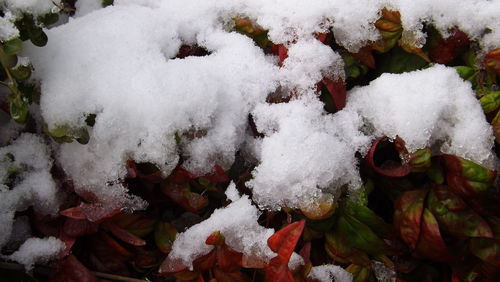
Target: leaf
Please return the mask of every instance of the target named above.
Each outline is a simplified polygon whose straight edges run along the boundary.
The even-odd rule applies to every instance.
[[[17,80],[25,80],[29,78],[31,74],[31,69],[32,71],[31,65],[21,65],[17,67],[10,69],[10,71],[13,77]]]
[[[218,268],[214,268],[214,275],[217,282],[230,282],[241,281],[245,282],[246,281],[250,281],[250,279],[243,274],[243,273],[239,271],[231,272],[226,272]]]
[[[346,103],[346,90],[344,82],[342,80],[338,80],[334,81],[329,78],[324,77],[326,78],[323,78],[322,82],[326,87],[332,98],[334,103],[337,110],[337,111],[341,110],[345,107]]]
[[[472,238],[470,241],[469,247],[472,253],[480,259],[497,267],[500,267],[500,242],[498,239],[480,238]]]
[[[279,56],[280,66],[282,66],[284,61],[288,56],[288,51],[286,47],[282,44],[274,44],[271,46],[272,52],[273,54]]]
[[[341,263],[352,263],[360,265],[371,266],[371,261],[366,253],[352,247],[346,240],[336,229],[331,232],[325,232],[325,249],[328,255],[333,259]]]
[[[311,203],[305,203],[300,205],[300,210],[304,216],[305,216],[309,219],[314,220],[319,220],[326,219],[332,216],[337,206],[335,202],[332,198],[324,196],[318,199]]]
[[[225,238],[219,231],[215,231],[217,232],[214,232],[207,238],[205,242],[207,245],[220,246],[224,245],[225,243]]]
[[[408,72],[424,68],[424,67],[429,66],[427,62],[419,56],[405,51],[399,46],[396,46],[388,52],[380,55],[377,58],[378,67],[375,71],[377,76],[379,76],[383,73],[401,73]]]
[[[429,34],[429,54],[432,61],[438,63],[443,64],[447,64],[453,61],[470,43],[468,36],[463,32],[456,28],[455,28],[448,32],[450,34],[447,38],[443,38],[439,32],[434,29],[430,29]]]
[[[144,237],[154,231],[156,224],[156,220],[149,217],[142,213],[120,213],[112,217],[112,221],[120,227],[133,234],[139,237]]]
[[[305,220],[301,220],[292,223],[281,229],[270,237],[268,238],[267,243],[272,251],[279,255],[271,259],[266,269],[266,281],[274,281],[295,282],[293,275],[288,267],[288,263],[291,256],[300,237],[305,226]]]
[[[489,68],[493,70],[498,74],[496,75],[500,75],[500,48],[495,48],[497,49],[492,50],[488,53],[485,56],[483,60],[484,64]]]
[[[160,251],[166,254],[167,254],[171,251],[173,243],[174,242],[177,235],[177,231],[173,225],[167,222],[161,221],[159,221],[156,226],[154,236],[156,245]]]
[[[383,221],[384,220],[374,213],[372,210],[365,206],[355,202],[347,200],[345,203],[343,211],[347,214],[358,220],[362,223],[366,225],[374,232],[378,235],[383,236],[388,236],[391,232],[391,226]]]
[[[99,282],[99,279],[87,269],[84,265],[80,263],[76,257],[71,254],[60,260],[57,265],[56,270],[51,272],[49,276],[49,281],[54,282],[66,282],[70,281],[87,282]]]
[[[422,216],[422,224],[420,237],[416,247],[417,254],[438,262],[448,262],[453,261],[453,257],[446,246],[444,241],[441,236],[438,223],[436,219],[429,209],[424,208]]]
[[[430,168],[432,163],[431,160],[431,150],[428,148],[423,148],[425,149],[420,149],[416,151],[410,155],[410,161],[409,163],[413,172],[423,172]]]
[[[270,248],[273,252],[277,253],[282,262],[287,264],[290,258],[301,235],[305,225],[305,220],[301,220],[292,223],[286,226],[268,238],[267,243]]]
[[[411,172],[411,167],[408,162],[402,161],[400,156],[402,152],[398,152],[399,145],[395,142],[390,142],[387,137],[382,137],[375,140],[372,145],[368,153],[365,157],[369,166],[378,173],[390,177],[403,177],[407,175]]]
[[[428,207],[439,223],[441,228],[448,233],[456,236],[479,237],[493,237],[492,231],[487,222],[477,214],[465,205],[465,203],[457,196],[442,186],[436,185],[433,190],[429,193],[428,200]],[[448,206],[454,208],[454,211],[447,208]],[[463,208],[456,208],[457,206]]]
[[[44,32],[42,28],[38,27],[32,27],[32,28],[28,30],[28,35],[30,40],[35,46],[42,47],[46,45],[48,41],[48,37],[47,36]]]
[[[394,224],[395,228],[399,230],[400,235],[403,241],[413,249],[416,248],[421,232],[421,221],[424,205],[425,198],[428,191],[424,189],[403,192],[395,202]]]
[[[69,208],[59,212],[60,214],[61,215],[62,215],[69,218],[81,220],[86,220],[86,216],[83,212],[80,205],[70,208]]]
[[[500,91],[496,91],[487,94],[480,98],[480,102],[484,112],[486,113],[490,113],[495,111],[496,110],[500,107]]]
[[[142,246],[146,245],[146,242],[140,238],[124,229],[121,228],[117,225],[111,221],[110,222],[109,220],[102,223],[102,227],[107,230],[111,232],[114,236],[126,243],[136,246]]]
[[[106,247],[107,247],[123,257],[133,257],[134,254],[132,253],[115,240],[104,232],[100,231],[94,238],[99,239],[99,241],[106,245]],[[102,251],[107,254],[110,252],[106,250]],[[96,247],[100,247],[102,250],[102,246],[96,245]]]
[[[382,12],[382,17],[374,23],[375,27],[379,30],[382,40],[380,40],[373,45],[373,49],[377,50],[379,52],[384,53],[388,51],[394,47],[397,43],[402,34],[403,29],[401,23],[400,14],[399,12],[383,8],[381,12]]]
[[[351,53],[352,56],[357,59],[362,63],[372,69],[375,69],[376,66],[375,59],[372,54],[372,50],[371,46],[366,46],[362,48],[356,53]]]
[[[82,212],[89,221],[94,222],[101,222],[112,217],[121,212],[121,208],[117,208],[112,206],[105,205],[102,203],[99,202],[95,203],[81,203],[80,206]]]
[[[342,214],[338,219],[337,224],[338,232],[354,247],[364,251],[369,254],[374,255],[382,254],[389,249],[388,248],[387,244],[381,239],[366,225],[355,218],[351,216],[346,214]]]
[[[216,265],[217,259],[217,255],[216,248],[213,248],[210,252],[197,258],[192,262],[193,266],[194,271],[204,271],[212,268]]]
[[[48,13],[38,18],[38,21],[42,23],[46,26],[48,26],[54,24],[59,20],[59,17],[58,13]]]
[[[208,199],[199,194],[190,191],[188,183],[184,185],[172,183],[167,183],[162,186],[161,191],[166,195],[173,201],[178,204],[185,209],[194,213],[198,213],[199,212],[208,205]]]
[[[496,177],[496,172],[488,169],[484,167],[471,161],[454,155],[444,154],[442,157],[444,161],[446,168],[449,173],[454,173],[466,180],[477,182],[489,183],[493,183]]]
[[[214,168],[214,172],[211,174],[203,177],[212,182],[221,183],[227,182],[230,180],[223,168],[218,165],[215,165]]]
[[[5,54],[8,55],[14,55],[18,53],[22,50],[22,46],[23,42],[21,39],[17,38],[14,38],[4,42],[2,47]]]
[[[238,271],[242,266],[243,254],[234,250],[225,244],[221,246],[217,246],[218,251],[217,254],[217,264],[220,270],[224,271],[229,273]]]
[[[467,66],[455,66],[454,68],[456,69],[459,75],[462,79],[467,80],[472,82],[473,78],[475,78],[477,74],[477,72],[473,67]]]
[[[28,108],[29,106],[23,98],[18,95],[17,94],[13,101],[11,101],[10,106],[10,112],[12,119],[19,123],[25,123],[27,119],[28,115]]]
[[[75,238],[88,234],[92,234],[97,232],[98,230],[98,225],[90,222],[88,220],[84,219],[79,219],[67,218],[64,223],[63,228],[63,232],[68,235]]]

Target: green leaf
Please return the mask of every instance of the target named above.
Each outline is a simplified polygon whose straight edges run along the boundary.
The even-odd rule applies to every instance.
[[[456,69],[460,77],[465,80],[472,81],[475,77],[477,74],[476,70],[474,68],[467,66],[455,66],[454,68]]]
[[[485,113],[490,113],[496,110],[500,107],[500,91],[496,91],[491,93],[490,93],[480,98],[481,105]]]
[[[466,206],[460,198],[443,186],[436,186],[434,190],[429,193],[428,200],[428,207],[439,223],[440,228],[447,233],[455,236],[478,237],[485,237],[490,238],[494,236],[491,229],[487,222],[472,210]],[[460,209],[451,210],[446,207],[464,207]],[[439,200],[437,195],[439,195]]]
[[[59,20],[59,15],[56,13],[48,13],[38,18],[38,21],[42,23],[46,26],[48,26],[55,23]]]
[[[394,224],[395,228],[398,229],[402,240],[412,248],[415,248],[419,239],[421,230],[421,221],[426,195],[428,191],[424,188],[419,190],[415,190],[402,193],[395,203]]]
[[[357,249],[352,247],[352,245],[347,242],[346,239],[341,236],[337,230],[332,231],[334,232],[325,232],[325,249],[327,253],[330,257],[336,261],[343,263],[353,263],[358,265],[371,266],[371,261],[367,254]]]
[[[423,148],[425,149],[420,149],[410,155],[410,165],[412,169],[413,172],[423,172],[427,170],[427,169],[431,167],[431,150],[428,148]]]
[[[160,251],[166,254],[167,254],[171,251],[172,245],[176,238],[177,232],[177,231],[173,225],[167,222],[161,221],[157,223],[154,234],[155,242]]]
[[[25,123],[27,119],[29,109],[29,105],[22,98],[18,96],[16,96],[16,98],[10,104],[10,112],[12,119],[19,123]]]
[[[377,61],[377,76],[387,72],[390,73],[401,73],[408,72],[424,68],[429,64],[426,61],[417,55],[405,52],[402,48],[397,46],[393,48],[392,47],[391,51],[380,55]]]
[[[87,144],[89,141],[90,137],[88,132],[87,129],[82,127],[74,132],[74,136],[77,142],[81,144]]]
[[[344,208],[344,212],[349,215],[358,220],[366,225],[379,236],[387,236],[391,231],[391,226],[383,221],[383,219],[376,215],[372,210],[367,207],[355,202],[350,201],[346,201]]]
[[[45,46],[48,41],[48,38],[46,34],[44,33],[42,28],[38,27],[33,27],[33,28],[29,30],[28,35],[30,39],[31,42],[36,46],[41,47]]]
[[[442,155],[446,166],[449,172],[454,173],[462,177],[466,180],[475,182],[490,183],[494,180],[496,176],[495,172],[484,167],[469,160],[452,155]]]
[[[57,126],[53,129],[49,131],[49,133],[52,137],[59,138],[63,137],[67,135],[68,135],[69,127],[66,125],[61,125]]]
[[[21,39],[17,38],[14,38],[7,41],[3,44],[3,51],[4,51],[6,55],[14,55],[22,50],[22,45],[23,43]]]
[[[497,267],[500,267],[500,244],[499,240],[495,239],[483,238],[471,238],[469,247],[472,253],[480,259]]]
[[[25,80],[29,78],[31,74],[31,67],[30,65],[26,66],[27,65],[22,65],[20,66],[19,66],[10,70],[11,73],[14,78],[18,80]]]
[[[337,226],[338,230],[343,237],[354,247],[364,251],[372,255],[377,255],[382,254],[387,251],[388,247],[385,242],[381,239],[365,224],[361,222],[355,218],[351,216],[346,214],[342,214],[338,219]]]
[[[0,47],[0,63],[5,67],[10,68],[14,67],[17,63],[18,59],[16,55],[7,55],[2,47],[1,49]]]
[[[426,171],[426,175],[435,183],[438,184],[443,184],[445,176],[444,175],[443,170],[438,161],[436,158],[431,158],[431,164],[430,168]]]
[[[102,3],[102,7],[106,7],[114,4],[114,0],[102,0],[101,5]]]
[[[451,254],[448,249],[442,237],[440,232],[438,223],[436,219],[430,210],[425,208],[422,214],[422,221],[421,234],[416,249],[419,254],[432,260],[440,262],[449,262],[453,259]]]

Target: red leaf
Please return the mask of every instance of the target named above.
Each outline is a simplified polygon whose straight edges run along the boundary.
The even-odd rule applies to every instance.
[[[217,254],[216,247],[209,252],[209,253],[199,257],[192,262],[193,266],[193,269],[197,271],[202,271],[207,270],[212,268],[216,265],[217,259]]]
[[[143,246],[147,243],[145,241],[131,233],[121,228],[114,223],[110,221],[107,221],[102,224],[103,228],[109,231],[115,236],[122,241],[135,246]]]
[[[395,202],[394,226],[398,229],[402,239],[405,243],[409,245],[412,249],[416,248],[417,243],[421,232],[421,221],[425,197],[428,191],[423,189],[417,190],[403,192]]]
[[[175,260],[169,259],[171,258],[167,256],[165,260],[162,263],[158,271],[160,275],[168,275],[178,273],[180,273],[184,271],[187,271],[187,266],[183,265],[181,260]]]
[[[115,240],[105,233],[103,232],[99,232],[96,238],[99,238],[100,241],[104,243],[113,250],[115,251],[122,256],[127,257],[132,257],[134,253],[132,253],[122,246]]]
[[[307,241],[299,252],[299,254],[303,259],[305,264],[312,262],[310,261],[311,245],[311,241]]]
[[[69,218],[67,218],[64,223],[63,227],[63,231],[65,234],[75,238],[78,237],[88,234],[96,233],[98,229],[98,225],[94,223],[92,223],[85,219],[84,220]]]
[[[245,281],[251,281],[243,273],[239,271],[231,272],[227,272],[217,268],[214,268],[214,275],[217,282],[231,282],[240,281],[238,282]]]
[[[282,262],[282,261],[279,257],[275,257],[271,259],[269,264],[266,268],[266,281],[271,281],[290,282],[294,282],[295,280],[292,273],[289,269],[287,264]]]
[[[179,184],[171,183],[167,183],[161,187],[161,191],[166,195],[173,201],[178,204],[185,209],[194,213],[198,213],[199,212],[208,205],[208,199],[199,194],[190,191],[188,186]]]
[[[205,243],[208,245],[221,246],[225,244],[225,238],[219,231],[215,231],[217,232],[213,232],[206,240]]]
[[[83,212],[80,205],[78,206],[77,206],[60,211],[60,214],[66,217],[74,219],[82,220],[87,218],[85,214]]]
[[[346,90],[344,82],[341,80],[334,81],[329,78],[323,78],[322,82],[326,87],[332,98],[337,110],[341,110],[345,107],[346,103]]]
[[[375,69],[376,67],[375,59],[372,54],[372,47],[370,46],[365,46],[358,51],[358,53],[352,53],[351,55],[355,58],[359,60],[359,61],[367,66],[372,69]]]
[[[217,246],[218,252],[217,259],[217,263],[220,269],[225,272],[234,272],[239,270],[242,266],[242,262],[243,254],[234,250],[225,244],[221,246]]]
[[[76,238],[68,235],[63,232],[61,232],[58,238],[59,239],[65,244],[65,248],[62,253],[59,254],[59,258],[63,258],[70,254],[71,250],[73,246],[76,241]]]
[[[102,203],[81,203],[80,206],[81,210],[87,219],[92,222],[101,222],[107,219],[112,217],[117,214],[121,211],[121,208],[115,208],[108,206],[107,206]]]
[[[328,33],[315,33],[314,35],[316,39],[323,43],[325,43],[328,37]]]
[[[369,166],[377,172],[388,177],[403,177],[407,175],[411,172],[411,166],[408,161],[401,160],[401,154],[405,154],[404,142],[398,137],[391,144],[387,137],[382,137],[375,140],[370,149],[366,157]],[[397,160],[391,159],[388,158],[397,154]]]
[[[197,176],[185,169],[180,166],[177,166],[172,172],[168,178],[167,179],[172,182],[179,183],[185,183],[192,179],[198,178],[197,177]]]
[[[59,261],[55,272],[52,272],[49,277],[49,282],[99,282],[99,279],[87,269],[84,265],[80,263],[76,257],[72,255],[69,255],[63,259]]]
[[[500,75],[500,48],[496,48],[488,53],[484,58],[484,64],[489,68],[493,69],[497,74],[498,75]]]
[[[422,225],[420,237],[416,249],[418,254],[425,257],[435,261],[442,262],[448,262],[453,261],[453,257],[446,246],[444,240],[442,239],[437,220],[432,213],[428,209],[424,209],[422,217]]]
[[[462,49],[470,44],[470,41],[467,35],[463,32],[457,29],[453,29],[450,33],[449,37],[445,39],[440,37],[436,40],[431,41],[429,51],[431,60],[438,63],[443,64],[447,64],[454,60],[457,55],[461,53]]]
[[[272,48],[272,53],[279,56],[280,64],[280,66],[282,66],[284,61],[288,56],[288,51],[286,47],[282,44],[273,44],[271,48]]]
[[[303,218],[302,220],[292,223],[285,227],[280,230],[267,239],[267,243],[272,251],[278,253],[278,257],[280,258],[283,263],[287,264],[290,258],[301,235],[305,225],[305,221]]]
[[[121,228],[126,230],[131,233],[139,237],[144,237],[151,233],[154,229],[157,221],[149,217],[142,213],[136,213],[120,213],[112,217],[112,221]]]
[[[214,168],[214,173],[211,174],[203,177],[212,182],[216,182],[219,183],[223,182],[227,182],[230,180],[225,171],[219,165],[215,165]]]

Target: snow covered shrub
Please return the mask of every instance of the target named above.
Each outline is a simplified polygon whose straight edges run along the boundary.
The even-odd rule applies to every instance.
[[[227,0],[217,1],[79,0],[75,1],[5,0],[1,3],[0,38],[2,133],[0,153],[0,220],[6,228],[0,236],[1,257],[31,267],[57,257],[50,281],[97,281],[91,270],[154,280],[289,281],[362,281],[492,279],[499,274],[499,223],[498,150],[500,135],[500,26],[498,1],[413,1],[405,0],[347,1],[339,0],[297,1]]]

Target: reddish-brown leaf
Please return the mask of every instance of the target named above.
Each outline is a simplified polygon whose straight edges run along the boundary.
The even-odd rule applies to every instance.
[[[372,69],[375,69],[376,65],[375,59],[372,54],[372,47],[370,46],[366,46],[362,48],[356,53],[352,53],[351,55],[355,58],[359,60],[359,61],[367,66]]]
[[[301,235],[305,225],[305,220],[299,220],[301,221],[294,222],[283,228],[268,238],[267,243],[271,250],[277,253],[279,258],[281,259],[283,263],[287,264],[290,258]]]
[[[489,68],[493,69],[497,74],[498,75],[500,75],[500,48],[496,48],[488,53],[484,58],[484,64]]]
[[[404,155],[407,153],[404,147],[404,143],[399,137],[393,142],[389,142],[388,137],[382,137],[375,140],[366,156],[366,159],[369,166],[377,172],[385,176],[390,177],[403,177],[407,175],[411,172],[411,166],[409,163],[409,155],[407,160],[402,160],[400,155]],[[391,159],[388,159],[386,151],[390,151],[395,152],[391,155]],[[392,155],[394,155],[397,154],[397,160],[392,159]],[[379,153],[384,152],[385,154]]]
[[[97,203],[81,203],[80,206],[82,212],[89,221],[94,222],[101,222],[112,217],[117,214],[121,211],[121,208],[117,208],[109,206],[99,202],[95,202]]]
[[[341,110],[345,107],[346,103],[346,88],[344,83],[345,82],[340,79],[333,81],[332,79],[328,78],[324,77],[326,78],[323,78],[322,82],[326,87],[335,104],[337,111]]]
[[[423,189],[403,192],[395,202],[394,225],[397,230],[398,230],[403,241],[413,249],[416,247],[421,231],[421,220],[424,207],[424,201],[428,191]]]
[[[453,261],[453,257],[449,251],[442,237],[440,232],[438,223],[431,211],[425,208],[422,215],[422,226],[419,240],[417,244],[416,250],[418,254],[429,259],[440,262],[449,262]]]
[[[491,264],[497,267],[500,267],[500,240],[496,239],[482,238],[472,238],[469,247],[472,253],[476,256],[482,260]]]
[[[77,258],[72,255],[69,255],[62,259],[58,262],[56,270],[52,272],[49,277],[49,282],[99,282],[99,279],[87,269],[84,265],[79,262]]]
[[[453,29],[450,33],[450,36],[446,38],[442,38],[438,34],[436,39],[432,40],[429,49],[429,54],[432,61],[437,63],[444,64],[449,63],[455,59],[455,57],[459,55],[464,48],[470,44],[470,41],[467,35],[463,32],[457,29]]]
[[[86,216],[82,210],[80,205],[78,206],[77,206],[60,211],[60,214],[66,217],[74,219],[81,220],[86,219]]]
[[[223,168],[218,165],[215,165],[214,167],[214,171],[213,173],[203,177],[207,178],[206,179],[212,182],[220,183],[227,182],[230,180]]]
[[[154,229],[157,221],[149,217],[142,213],[123,213],[123,212],[113,216],[112,220],[116,225],[139,237],[144,237],[151,233]]]
[[[272,53],[279,56],[280,64],[280,66],[282,66],[284,61],[288,56],[288,51],[286,47],[282,44],[273,44],[272,47]]]
[[[107,221],[103,223],[102,222],[102,227],[110,232],[119,239],[126,243],[136,246],[143,246],[147,243],[145,241],[133,234],[124,229],[121,228],[117,225],[111,221]]]
[[[94,223],[92,223],[85,219],[81,220],[79,219],[67,218],[64,223],[63,228],[63,232],[67,235],[73,237],[79,237],[87,234],[91,234],[96,233],[98,229],[98,225]]]
[[[168,254],[171,250],[172,246],[177,234],[177,231],[173,225],[167,222],[161,221],[159,221],[155,229],[154,238],[155,236],[155,241],[156,245],[160,251],[166,254]]]
[[[167,178],[169,182],[170,181],[176,183],[185,183],[192,179],[194,179],[198,177],[180,166],[177,166],[172,172],[170,176]]]
[[[364,252],[355,248],[343,238],[342,234],[339,233],[337,229],[332,232],[327,232],[325,235],[325,249],[328,255],[333,259],[338,262],[343,263],[353,263],[358,265],[371,266],[371,261],[367,254]]]
[[[243,254],[234,250],[225,244],[221,246],[217,246],[217,263],[220,269],[225,272],[235,272],[239,270],[242,266],[242,262]]]
[[[275,257],[270,260],[270,262],[266,268],[266,272],[265,276],[267,281],[293,282],[295,282],[295,280],[292,273],[288,267],[287,263],[283,263],[283,262],[279,257]]]
[[[215,231],[217,232],[214,232],[210,235],[207,238],[205,242],[208,245],[221,246],[225,244],[225,238],[219,231]]]
[[[180,184],[172,183],[168,183],[162,186],[161,191],[166,195],[173,201],[178,204],[185,209],[194,213],[198,213],[199,212],[208,205],[208,199],[199,194],[190,191],[189,186]]]
[[[244,281],[249,281],[251,280],[247,277],[241,272],[240,271],[230,272],[223,271],[223,270],[218,268],[214,268],[214,275],[217,282],[234,282],[238,281],[246,282]]]
[[[216,248],[213,248],[210,252],[206,254],[199,257],[193,261],[193,269],[197,271],[202,271],[207,270],[212,268],[216,265],[217,259],[217,252]]]
[[[96,238],[100,238],[98,239],[103,243],[104,243],[113,250],[115,251],[122,256],[127,257],[131,257],[134,255],[131,252],[122,246],[115,240],[104,232],[99,232]]]

